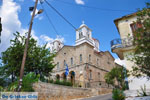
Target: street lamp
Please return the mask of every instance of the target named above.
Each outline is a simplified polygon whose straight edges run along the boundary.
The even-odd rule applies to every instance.
[[[37,14],[41,14],[43,11],[43,9],[40,9]]]
[[[31,19],[29,28],[28,33],[28,37],[27,37],[25,46],[24,53],[21,66],[20,73],[19,85],[18,92],[22,91],[21,90],[22,84],[23,79],[22,81],[24,73],[24,68],[27,54],[27,52],[29,41],[30,36],[32,28],[33,20],[36,14],[35,14],[37,6],[38,0],[36,0],[35,5],[33,9],[33,11]],[[39,14],[43,12],[43,10],[39,10],[37,14]]]

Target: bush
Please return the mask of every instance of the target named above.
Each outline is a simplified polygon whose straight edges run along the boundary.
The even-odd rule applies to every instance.
[[[32,84],[36,82],[38,82],[39,76],[36,76],[36,74],[32,72],[33,73],[30,73],[23,77],[23,81],[21,91],[28,92],[33,92],[34,91],[32,87]],[[14,82],[8,86],[7,90],[10,91],[17,91],[18,87],[18,80]]]
[[[11,91],[12,92],[17,91],[18,83],[18,81],[12,83],[8,86],[7,91]]]
[[[113,95],[112,96],[113,100],[125,100],[125,96],[122,90],[116,89],[114,89],[112,93]]]
[[[50,82],[48,83],[54,83],[53,79],[52,79],[48,81]]]
[[[23,79],[22,90],[23,91],[27,92],[31,92],[34,91],[32,87],[32,84],[36,82],[38,82],[39,78],[39,76],[36,76],[36,74],[32,72],[32,73],[27,74]]]
[[[53,83],[55,84],[67,86],[72,86],[73,84],[72,83],[68,81],[63,81],[57,80]]]
[[[4,88],[0,86],[0,91],[1,93],[4,89]]]

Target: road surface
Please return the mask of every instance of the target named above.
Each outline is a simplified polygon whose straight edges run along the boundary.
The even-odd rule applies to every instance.
[[[102,95],[93,97],[82,99],[79,100],[114,100],[112,98],[112,94],[105,94],[107,95]]]

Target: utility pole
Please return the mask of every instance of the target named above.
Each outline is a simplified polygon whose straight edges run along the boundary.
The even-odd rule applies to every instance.
[[[2,27],[1,20],[1,16],[0,19],[0,44],[1,42],[1,37]]]
[[[26,59],[28,46],[31,32],[32,28],[33,20],[35,15],[36,7],[37,9],[38,0],[36,0],[34,7],[33,14],[32,12],[32,17],[30,22],[29,31],[28,29],[28,34],[25,44],[26,42],[25,46],[24,53],[21,66],[20,73],[19,85],[18,92],[22,91],[21,90],[23,78],[24,72],[24,68]]]

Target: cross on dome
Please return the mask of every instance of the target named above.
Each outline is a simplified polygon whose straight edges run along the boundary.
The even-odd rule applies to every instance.
[[[83,19],[82,24],[85,24],[85,21]]]

